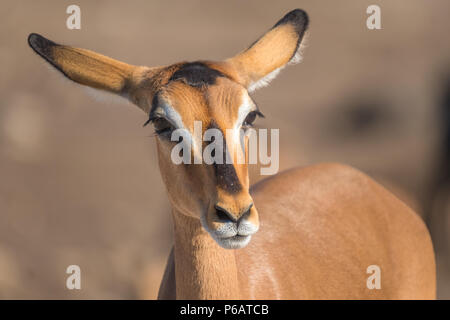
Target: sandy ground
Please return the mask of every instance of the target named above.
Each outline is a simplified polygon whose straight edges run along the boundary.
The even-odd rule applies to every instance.
[[[337,161],[353,165],[368,173],[400,194],[425,215],[424,198],[433,180],[439,158],[441,133],[438,110],[440,81],[450,70],[450,44],[448,40],[450,2],[444,0],[426,1],[377,1],[382,9],[382,30],[370,31],[365,28],[366,7],[374,1],[254,1],[78,1],[82,14],[82,30],[69,30],[65,27],[67,2],[58,1],[3,1],[1,6],[0,83],[0,298],[155,298],[172,237],[169,205],[159,173],[151,127],[141,128],[147,116],[132,105],[98,101],[47,67],[28,47],[26,39],[30,32],[40,33],[57,42],[87,48],[133,64],[153,66],[200,59],[225,59],[244,49],[269,28],[288,11],[297,7],[305,9],[311,17],[311,26],[303,63],[285,70],[270,86],[255,93],[254,98],[266,116],[259,126],[280,129],[280,169],[324,161]],[[450,298],[449,253],[438,244],[438,289],[440,298]],[[82,291],[70,291],[65,288],[66,266],[78,264],[82,270]],[[252,181],[260,179],[257,168],[252,168]]]

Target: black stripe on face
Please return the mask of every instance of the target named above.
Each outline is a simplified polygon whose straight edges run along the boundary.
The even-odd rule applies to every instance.
[[[221,164],[214,163],[214,168],[217,181],[217,186],[228,193],[233,194],[240,192],[242,190],[242,186],[237,175],[234,165],[227,163],[227,157],[228,153],[226,140],[222,130],[212,121],[209,127],[211,129],[213,128],[221,131],[223,138],[223,163]]]

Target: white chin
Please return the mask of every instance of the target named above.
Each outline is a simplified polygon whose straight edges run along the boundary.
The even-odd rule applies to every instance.
[[[251,235],[242,236],[238,235],[235,236],[227,238],[215,238],[216,242],[222,247],[226,249],[238,249],[243,248],[249,243],[251,239]]]

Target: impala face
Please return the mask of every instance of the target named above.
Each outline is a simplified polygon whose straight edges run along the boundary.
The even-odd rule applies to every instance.
[[[260,113],[244,87],[203,63],[189,63],[181,66],[170,82],[156,93],[150,113],[150,120],[154,125],[158,136],[157,143],[160,167],[172,203],[178,211],[201,220],[203,226],[220,245],[226,248],[239,248],[248,243],[252,234],[258,230],[258,215],[249,192],[249,185],[247,164],[238,164],[238,160],[232,163],[218,162],[211,164],[197,164],[179,165],[171,161],[171,155],[175,142],[170,140],[175,129],[185,129],[188,133],[182,138],[192,140],[192,158],[201,158],[206,143],[194,137],[194,122],[200,123],[203,131],[213,129],[223,133],[223,149],[224,157],[230,150],[235,150],[234,157],[242,156],[246,144],[241,145],[240,130],[247,130]],[[232,139],[225,135],[226,130],[233,130]],[[180,73],[184,77],[177,77]]]
[[[80,84],[117,94],[130,100],[149,115],[148,123],[152,123],[155,129],[159,163],[163,179],[167,188],[171,203],[177,213],[199,219],[204,228],[220,246],[230,249],[241,248],[248,244],[253,234],[258,230],[259,224],[257,209],[249,193],[248,165],[235,160],[244,155],[247,148],[246,138],[240,140],[240,133],[249,129],[257,117],[262,115],[248,92],[265,85],[287,64],[298,62],[300,44],[308,24],[308,18],[304,11],[297,9],[289,13],[250,47],[234,57],[221,62],[201,61],[189,63],[185,62],[163,67],[136,67],[101,55],[88,50],[59,45],[37,34],[31,34],[28,40],[31,47],[44,59],[70,79]],[[182,138],[191,140],[193,158],[201,157],[206,142],[194,138],[195,123],[200,123],[203,131],[214,129],[221,132],[224,157],[231,154],[234,162],[191,164],[175,164],[171,159],[171,154],[176,142],[173,135],[181,128],[186,134]],[[232,130],[232,136],[225,135],[227,130]]]

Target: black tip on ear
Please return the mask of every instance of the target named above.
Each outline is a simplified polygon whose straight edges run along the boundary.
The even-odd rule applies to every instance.
[[[58,70],[68,77],[66,73],[55,63],[53,53],[53,47],[61,46],[51,41],[40,35],[35,33],[31,33],[28,37],[28,43],[31,48],[39,55]]]
[[[273,28],[285,24],[291,24],[295,27],[297,32],[299,33],[300,37],[302,37],[307,28],[309,23],[309,19],[307,13],[304,11],[300,9],[294,9],[296,10],[291,11],[284,16]]]
[[[52,59],[52,47],[56,46],[57,44],[47,39],[40,35],[35,33],[31,33],[28,37],[28,43],[31,48],[38,54],[50,62]]]

